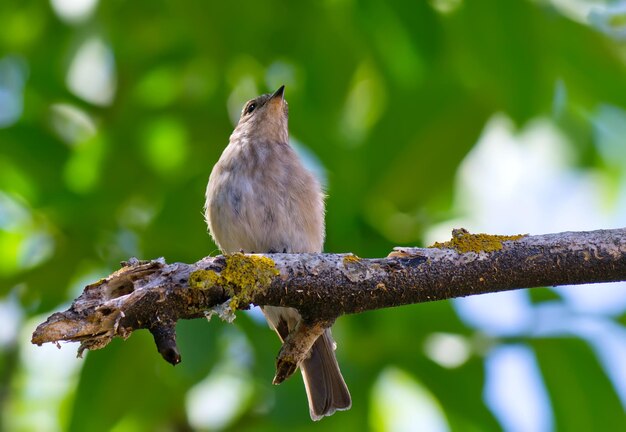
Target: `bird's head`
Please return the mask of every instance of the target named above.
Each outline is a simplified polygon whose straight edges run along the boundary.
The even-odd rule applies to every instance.
[[[235,134],[242,134],[254,140],[260,139],[270,141],[288,142],[288,106],[284,96],[284,85],[273,93],[259,96],[247,102],[244,106],[237,126],[235,130]]]

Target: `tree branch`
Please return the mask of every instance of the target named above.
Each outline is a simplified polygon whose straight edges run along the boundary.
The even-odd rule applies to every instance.
[[[453,231],[453,240],[427,248],[395,248],[386,259],[362,259],[350,254],[238,254],[205,258],[193,264],[166,264],[164,260],[142,261],[132,259],[108,277],[88,286],[66,311],[53,314],[34,331],[32,342],[39,345],[47,342],[72,341],[80,342],[79,357],[85,349],[100,349],[116,336],[127,338],[135,330],[145,328],[152,332],[159,351],[172,365],[181,361],[175,340],[175,325],[178,320],[197,318],[215,313],[232,320],[232,310],[248,308],[251,304],[294,307],[299,310],[306,323],[328,326],[340,315],[408,304],[523,288],[626,280],[626,229],[573,232],[533,236],[511,236],[473,235],[462,229]]]

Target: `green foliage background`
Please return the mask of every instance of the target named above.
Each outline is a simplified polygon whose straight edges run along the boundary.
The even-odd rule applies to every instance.
[[[340,362],[353,396],[353,408],[316,424],[310,422],[299,376],[277,388],[270,386],[278,340],[264,325],[241,313],[233,327],[216,321],[181,322],[178,327],[183,363],[174,369],[159,357],[146,331],[87,355],[52,411],[56,418],[39,423],[28,416],[46,409],[47,399],[28,389],[32,371],[24,364],[32,349],[25,339],[41,315],[62,308],[85,284],[109,273],[130,256],[192,262],[215,251],[201,215],[206,181],[232,130],[231,116],[246,99],[286,83],[292,136],[318,158],[328,180],[327,251],[352,252],[365,257],[383,256],[399,244],[421,245],[428,227],[456,216],[453,203],[456,170],[494,113],[505,113],[520,127],[537,117],[549,117],[570,140],[577,167],[604,170],[620,185],[626,161],[608,163],[599,156],[591,113],[603,105],[626,107],[626,46],[620,41],[623,12],[582,23],[549,1],[360,1],[356,0],[233,2],[141,0],[100,2],[88,20],[73,23],[59,19],[48,2],[8,0],[0,3],[0,59],[10,63],[25,80],[23,86],[0,75],[23,95],[23,112],[0,132],[0,297],[20,310],[21,336],[0,347],[0,428],[37,431],[36,424],[55,430],[189,430],[185,404],[187,392],[211,372],[244,375],[252,385],[227,430],[315,429],[321,427],[340,430],[386,429],[371,389],[389,365],[407,373],[403,377],[424,387],[438,402],[452,430],[497,430],[503,427],[483,400],[486,351],[500,345],[521,344],[533,349],[547,389],[555,428],[566,430],[615,430],[626,427],[623,404],[590,346],[580,338],[521,335],[510,339],[492,339],[459,367],[446,369],[424,354],[424,341],[437,331],[480,340],[478,332],[462,322],[449,302],[419,305],[341,318],[335,328]],[[112,54],[115,91],[111,102],[91,103],[68,88],[68,71],[79,46],[96,36]],[[537,290],[531,299],[536,303],[561,300],[552,291]],[[394,225],[393,214],[413,214],[402,226]],[[246,340],[243,354],[227,341]],[[623,327],[623,314],[614,321]]]

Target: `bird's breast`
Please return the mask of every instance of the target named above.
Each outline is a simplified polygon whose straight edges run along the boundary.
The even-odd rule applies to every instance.
[[[321,191],[319,185],[313,176],[301,166],[298,159],[288,158],[281,154],[271,155],[266,149],[264,163],[259,163],[260,154],[248,155],[225,152],[212,172],[207,189],[207,201],[206,216],[210,231],[219,247],[225,252],[234,252],[242,250],[248,252],[316,252],[321,251],[324,235],[324,211]],[[256,162],[246,159],[257,158]]]

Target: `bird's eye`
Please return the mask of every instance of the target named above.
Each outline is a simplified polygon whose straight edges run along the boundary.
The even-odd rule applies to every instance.
[[[249,104],[246,110],[246,114],[249,114],[253,112],[257,106],[257,104],[256,103],[252,103],[250,104]]]

